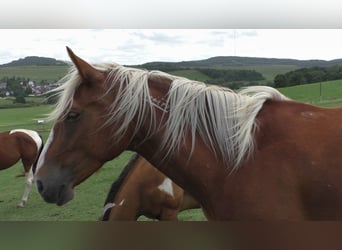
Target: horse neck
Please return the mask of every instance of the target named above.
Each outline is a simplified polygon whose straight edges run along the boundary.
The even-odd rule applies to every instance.
[[[144,185],[145,180],[144,175],[148,175],[152,172],[145,168],[148,163],[144,158],[140,156],[135,156],[125,168],[130,171],[125,173],[124,179],[117,193],[113,199],[113,203],[116,205],[112,209],[110,215],[110,220],[136,220],[142,213],[145,209],[141,201],[144,199]],[[146,176],[148,180],[149,176]]]
[[[182,188],[190,193],[192,197],[194,197],[195,202],[189,202],[184,209],[188,206],[191,207],[197,207],[200,205],[193,204],[197,201],[202,204],[206,203],[211,205],[211,202],[203,199],[208,196],[211,199],[210,190],[203,188],[206,183],[213,181],[212,177],[214,172],[219,173],[221,177],[225,176],[219,172],[224,170],[218,167],[225,165],[212,155],[209,149],[202,140],[198,137],[196,144],[201,146],[195,146],[193,153],[190,147],[182,146],[179,151],[172,154],[168,157],[164,159],[165,152],[159,152],[160,146],[163,136],[163,131],[161,128],[154,136],[135,147],[133,150],[141,155],[155,167]],[[191,138],[185,138],[186,142],[185,141],[186,146],[191,144]],[[207,207],[207,211],[212,211],[211,207]],[[157,115],[157,117],[162,117],[162,115]],[[192,152],[192,156],[189,159],[189,157]],[[205,175],[200,173],[208,173]]]
[[[180,211],[182,211],[190,209],[200,208],[200,205],[189,193],[185,192],[183,194],[183,200],[182,205],[180,209]]]
[[[135,220],[140,216],[139,211],[140,211],[139,202],[139,200],[141,199],[137,198],[136,190],[137,191],[135,187],[133,189],[127,185],[123,185],[123,186],[116,196],[113,202],[115,204],[111,209],[110,213],[109,220],[115,221],[126,220]]]
[[[181,187],[187,191],[197,200],[201,203],[201,197],[210,197],[212,196],[204,192],[211,192],[202,187],[204,182],[213,180],[209,178],[214,172],[218,173],[224,169],[218,170],[218,168],[224,164],[214,156],[210,149],[200,137],[196,138],[196,143],[193,149],[191,148],[192,142],[191,136],[184,137],[184,143],[180,147],[178,151],[171,154],[166,158],[168,148],[160,149],[160,146],[163,142],[165,129],[164,125],[168,116],[168,112],[167,107],[163,107],[159,106],[154,108],[156,120],[157,128],[153,135],[146,139],[150,130],[149,118],[145,118],[145,122],[133,139],[128,149],[136,152],[140,154],[158,169]],[[170,80],[159,78],[149,80],[149,88],[152,100],[157,100],[161,105],[167,97],[171,82]],[[208,173],[205,177],[201,173]],[[210,165],[210,169],[205,169]]]
[[[167,111],[166,102],[168,92],[170,87],[171,81],[167,79],[163,79],[162,77],[157,77],[155,76],[150,78],[148,82],[151,101],[154,108],[154,112],[156,120],[153,125],[150,118],[146,118],[144,123],[141,126],[137,134],[135,134],[133,139],[127,149],[134,151],[139,152],[139,148],[143,144],[140,142],[147,142],[150,138],[147,141],[146,139],[151,133],[151,128],[156,127],[156,131],[152,132],[159,135],[153,136],[158,138],[162,136],[163,132],[162,123],[163,125],[164,120],[167,115]],[[134,130],[137,123],[134,118],[130,125],[131,126],[130,130]],[[149,116],[150,114],[148,111],[147,113]]]

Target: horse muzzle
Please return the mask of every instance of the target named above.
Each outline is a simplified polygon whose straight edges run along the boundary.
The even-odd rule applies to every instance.
[[[37,176],[36,179],[36,183],[38,191],[45,201],[49,203],[54,203],[59,206],[63,205],[69,201],[73,199],[74,195],[73,187],[72,183],[68,177],[67,179],[65,174],[63,174],[57,175],[56,173],[52,175],[54,177],[47,178],[46,176],[42,177]]]
[[[73,189],[66,185],[67,184],[62,184],[54,188],[49,187],[48,189],[45,184],[44,186],[43,181],[37,180],[36,183],[38,190],[40,194],[46,202],[50,203],[54,203],[58,205],[59,206],[63,205],[69,201],[73,199],[74,194]]]

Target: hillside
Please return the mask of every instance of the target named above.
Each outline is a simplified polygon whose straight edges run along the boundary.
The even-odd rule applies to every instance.
[[[316,83],[287,87],[278,89],[280,92],[294,100],[303,102],[324,107],[331,107],[342,106],[342,80],[335,80],[333,81],[328,81],[320,83]]]
[[[173,74],[186,77],[195,80],[202,81],[214,84],[218,84],[227,83],[226,87],[233,87],[247,84],[260,85],[272,85],[275,76],[299,69],[305,67],[327,67],[335,65],[342,65],[342,59],[338,59],[329,61],[321,60],[302,60],[288,59],[266,58],[247,57],[225,56],[219,56],[201,60],[174,62],[150,62],[139,65],[129,65],[129,66],[153,70],[161,70]],[[34,56],[30,56],[7,63],[0,66],[0,79],[5,78],[18,77],[27,78],[31,80],[39,82],[46,81],[56,81],[61,78],[67,73],[68,63],[52,58]],[[232,80],[225,78],[215,79],[212,73],[227,74],[237,74],[231,70],[241,70],[240,75],[249,75],[251,72],[256,76],[252,78],[244,78]],[[208,69],[213,69],[217,72],[211,71],[212,74],[208,74]],[[257,75],[261,73],[261,77]],[[233,81],[233,85],[229,84]]]
[[[202,60],[187,61],[177,62],[150,62],[138,66],[144,67],[149,69],[154,67],[158,67],[183,68],[206,67],[239,67],[244,66],[281,65],[293,66],[302,67],[312,67],[316,66],[325,67],[337,65],[342,65],[342,59],[337,59],[328,61],[324,60],[306,60],[286,59],[268,58],[248,57],[226,56],[220,56]]]
[[[68,65],[64,62],[53,58],[43,57],[33,56],[29,56],[27,57],[18,59],[8,63],[0,65],[0,67],[7,67],[26,66],[51,66]]]
[[[68,66],[64,65],[47,65],[41,66],[29,65],[27,66],[12,66],[0,67],[0,80],[6,78],[22,78],[29,79],[36,82],[55,82],[63,77],[68,71]]]
[[[253,84],[259,84],[268,85],[272,83],[275,77],[279,74],[283,74],[297,69],[309,67],[329,67],[337,65],[342,65],[342,59],[330,60],[331,61],[319,60],[305,60],[287,59],[267,58],[247,57],[225,56],[219,56],[201,60],[174,62],[151,62],[135,66],[135,67],[144,68],[150,70],[160,70],[174,74],[175,72],[179,75],[189,77],[189,71],[192,70],[196,76],[201,72],[197,72],[201,68],[205,68],[231,70],[251,70],[262,74],[264,80],[258,82]],[[198,80],[208,80],[205,78],[199,78]]]
[[[342,65],[342,59],[337,59],[328,61],[324,60],[306,60],[286,59],[254,57],[223,56],[218,56],[206,59],[200,60],[185,61],[175,62],[149,62],[139,65],[133,65],[136,67],[140,67],[148,69],[161,68],[172,68],[176,69],[183,68],[193,68],[202,67],[209,68],[234,67],[257,66],[267,66],[282,65],[286,66],[307,67],[313,67],[317,66],[322,67],[327,67],[337,65]],[[35,65],[39,66],[54,65],[67,65],[67,63],[63,61],[52,58],[35,56],[29,56],[27,57],[18,59],[8,63],[0,65],[0,67],[17,66],[24,66]]]

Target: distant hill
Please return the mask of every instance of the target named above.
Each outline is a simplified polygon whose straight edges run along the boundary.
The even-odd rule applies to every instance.
[[[132,66],[144,68],[149,69],[165,69],[196,68],[200,67],[207,68],[230,67],[257,66],[282,65],[288,65],[300,67],[326,67],[338,65],[342,65],[342,59],[337,59],[328,61],[324,60],[306,60],[286,59],[254,57],[225,56],[224,56],[219,56],[201,60],[186,61],[174,62],[164,62],[158,61],[154,62],[150,62],[139,65],[132,65]],[[26,57],[18,59],[8,63],[0,65],[0,67],[15,66],[20,66],[35,65],[39,66],[54,65],[67,65],[67,63],[63,61],[52,58],[45,57],[31,56]]]
[[[342,66],[342,59],[330,60],[331,61],[321,60],[303,60],[289,59],[267,58],[227,56],[219,56],[201,60],[186,61],[174,62],[150,62],[139,65],[126,65],[151,70],[160,70],[175,75],[186,77],[190,79],[208,83],[222,85],[231,88],[236,88],[249,85],[274,85],[274,80],[277,75],[283,74],[303,68],[318,67],[324,67],[323,71],[328,70],[327,68],[333,66]],[[63,77],[67,72],[69,63],[51,58],[31,56],[0,65],[0,80],[3,78],[19,77],[28,78],[31,80],[40,82],[45,81],[54,82]],[[338,79],[336,78],[327,79]]]
[[[50,66],[63,65],[67,65],[65,62],[52,58],[33,56],[27,56],[29,57],[22,58],[12,61],[12,62],[0,65],[2,67],[6,67],[25,66]]]
[[[280,65],[290,65],[300,67],[312,67],[317,66],[322,67],[326,67],[338,65],[342,65],[342,59],[330,60],[331,61],[321,60],[305,60],[287,59],[267,58],[249,57],[227,56],[220,56],[216,57],[212,57],[208,59],[202,60],[189,61],[175,62],[152,62],[143,64],[137,66],[142,67],[147,69],[158,68],[184,68],[207,67],[239,67],[243,66]]]

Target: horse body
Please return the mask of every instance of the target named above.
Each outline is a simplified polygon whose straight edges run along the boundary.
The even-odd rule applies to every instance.
[[[35,162],[38,158],[39,153],[43,145],[42,139],[36,131],[23,129],[17,129],[12,131],[4,132],[0,133],[0,140],[2,147],[0,147],[0,170],[7,169],[13,165],[21,159],[24,168],[26,179],[26,184],[23,196],[21,202],[16,206],[23,207],[27,201],[33,181],[32,167]]]
[[[342,219],[342,186],[340,182],[342,175],[342,158],[338,151],[342,136],[342,122],[341,109],[324,109],[289,100],[274,89],[267,87],[251,87],[237,94],[229,90],[216,87],[209,87],[165,74],[140,72],[137,75],[135,70],[124,68],[107,69],[95,68],[76,56],[69,49],[69,54],[76,67],[76,72],[65,87],[54,116],[58,119],[51,133],[49,147],[44,148],[44,152],[39,158],[37,170],[37,187],[45,201],[62,205],[72,199],[74,186],[79,184],[104,164],[126,149],[136,151],[162,172],[194,197],[201,205],[208,219],[221,220],[244,219],[285,219],[292,220],[315,219]],[[104,147],[92,147],[95,142],[101,142]]]
[[[186,192],[146,161],[143,157],[136,154],[122,172],[117,181],[113,182],[110,192],[108,193],[104,208],[104,213],[101,220],[109,220],[113,221],[122,220],[137,220],[142,214],[151,219],[166,220],[177,220],[178,213],[184,210],[195,208],[199,208],[199,204]]]
[[[266,182],[260,182],[259,186],[263,187],[260,197],[261,203],[266,205],[267,199],[271,202],[269,206],[273,208],[269,216],[273,214],[272,218],[282,218],[287,213],[286,219],[342,219],[342,186],[338,183],[342,176],[342,172],[339,166],[342,162],[342,156],[337,152],[342,138],[342,108],[326,109],[320,108],[305,104],[293,102],[271,102],[263,107],[258,117],[259,127],[255,137],[257,148],[252,158],[240,170],[244,168],[253,175],[243,184],[247,185],[255,182],[258,175]],[[265,212],[270,209],[263,208]],[[254,183],[255,189],[258,183]]]

